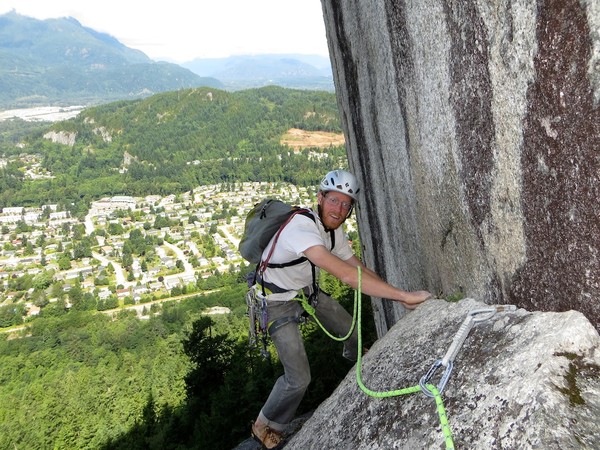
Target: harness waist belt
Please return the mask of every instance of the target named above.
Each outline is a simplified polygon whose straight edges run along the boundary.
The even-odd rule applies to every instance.
[[[291,291],[290,289],[284,289],[276,285],[276,284],[265,281],[262,277],[258,276],[257,277],[257,284],[259,284],[263,289],[267,289],[272,293],[283,293]]]

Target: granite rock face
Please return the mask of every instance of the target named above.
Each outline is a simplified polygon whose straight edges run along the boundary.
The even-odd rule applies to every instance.
[[[600,233],[600,2],[592,0],[477,0],[469,2],[442,0],[321,0],[350,165],[364,186],[357,210],[364,260],[383,278],[406,289],[427,289],[441,297],[468,296],[457,304],[431,299],[409,314],[395,303],[375,298],[373,303],[380,337],[358,366],[367,389],[382,392],[416,387],[435,362],[443,359],[470,312],[497,304],[517,304],[516,312],[500,312],[474,326],[454,359],[454,365],[442,394],[455,448],[482,449],[595,449],[600,435]],[[403,395],[380,399],[364,393],[352,371],[288,443],[285,449],[400,449],[445,448],[445,442],[434,400],[417,388]],[[437,384],[445,366],[432,373],[430,382]]]
[[[388,281],[408,289],[427,289],[442,297],[462,294],[489,303],[514,304],[532,311],[580,311],[600,330],[600,2],[593,0],[476,0],[468,3],[443,0],[321,0],[351,169],[364,185],[357,211],[366,263]],[[375,300],[380,336],[405,313],[402,308],[389,302]]]
[[[475,324],[454,359],[454,366],[442,395],[455,448],[474,449],[510,449],[527,448],[560,449],[597,449],[600,432],[600,335],[580,312],[530,312],[520,309],[513,312],[499,312],[488,320]],[[331,397],[321,405],[285,447],[289,450],[317,449],[402,449],[445,448],[444,440],[434,400],[419,392],[387,398],[374,398],[364,393],[357,384],[355,372],[351,371]],[[434,300],[428,301],[399,321],[369,351],[362,360],[362,380],[368,389],[382,392],[416,386],[435,361],[443,358],[470,311],[490,307],[470,298],[456,303]],[[429,379],[435,385],[441,378],[443,367]]]

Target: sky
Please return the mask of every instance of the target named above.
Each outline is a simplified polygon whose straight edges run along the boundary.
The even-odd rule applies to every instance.
[[[109,34],[125,45],[142,51],[152,59],[183,63],[198,58],[219,58],[234,55],[277,53],[296,53],[328,56],[328,52],[320,0],[162,0],[0,0],[0,15],[13,10],[20,14],[40,19],[72,16],[84,26]]]

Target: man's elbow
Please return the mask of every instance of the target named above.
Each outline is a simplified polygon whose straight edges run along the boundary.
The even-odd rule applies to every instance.
[[[341,273],[338,279],[345,284],[347,284],[355,288],[357,283],[355,274],[349,271],[343,271],[345,272]]]

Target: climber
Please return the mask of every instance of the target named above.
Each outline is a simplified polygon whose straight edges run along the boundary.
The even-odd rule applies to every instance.
[[[280,448],[283,444],[283,431],[294,415],[310,382],[310,368],[298,324],[304,311],[299,301],[292,301],[305,294],[315,309],[317,319],[332,333],[343,337],[351,327],[352,317],[340,304],[317,287],[315,272],[321,268],[356,290],[358,283],[357,265],[362,268],[362,292],[368,295],[397,301],[408,309],[413,309],[433,295],[426,291],[409,292],[388,284],[367,267],[354,255],[344,233],[342,225],[351,213],[358,198],[359,186],[355,175],[343,170],[332,170],[321,181],[317,197],[317,212],[312,211],[313,219],[300,214],[294,216],[282,230],[273,250],[273,238],[262,254],[264,259],[268,257],[269,263],[261,272],[256,286],[266,294],[269,332],[285,372],[276,382],[267,400],[252,426],[251,435],[267,449]],[[357,361],[357,335],[355,331],[344,344],[343,356],[352,361]],[[298,257],[307,259],[297,264]],[[285,265],[292,260],[294,265]]]

